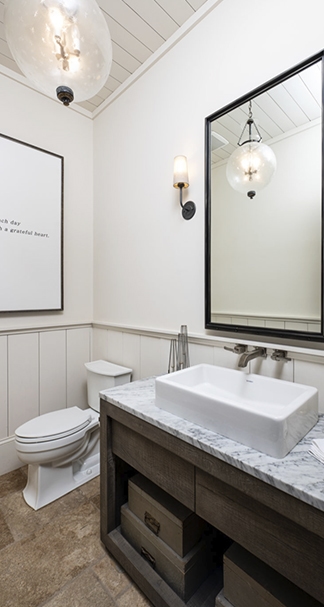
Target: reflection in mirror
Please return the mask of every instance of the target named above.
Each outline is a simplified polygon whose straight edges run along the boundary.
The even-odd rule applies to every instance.
[[[319,340],[323,340],[322,284],[322,53],[214,114],[206,120],[206,328],[236,332],[281,336]],[[270,151],[265,156],[258,150],[250,150],[262,145]],[[244,152],[243,170],[240,161],[244,147],[249,149]],[[263,184],[264,172],[272,174]]]

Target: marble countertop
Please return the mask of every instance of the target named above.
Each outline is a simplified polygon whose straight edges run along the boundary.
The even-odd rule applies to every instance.
[[[284,459],[276,459],[176,416],[160,409],[155,404],[155,378],[148,378],[106,390],[100,393],[101,398],[112,403],[121,409],[153,425],[259,479],[307,503],[320,510],[324,511],[324,465],[307,452],[314,438],[324,437],[324,415],[320,416],[317,425],[296,446]]]

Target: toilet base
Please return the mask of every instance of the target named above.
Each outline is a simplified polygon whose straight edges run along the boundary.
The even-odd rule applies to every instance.
[[[64,466],[58,467],[54,467],[50,464],[46,465],[28,464],[28,479],[27,484],[23,492],[23,496],[27,504],[35,510],[39,509],[68,493],[99,475],[100,471],[100,456],[99,449],[93,449],[90,455],[84,458],[81,458]]]

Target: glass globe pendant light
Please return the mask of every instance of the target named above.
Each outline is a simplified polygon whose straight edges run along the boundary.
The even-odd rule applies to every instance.
[[[238,143],[238,148],[233,152],[228,161],[226,168],[226,175],[231,187],[237,191],[246,194],[252,200],[257,192],[270,183],[276,169],[276,158],[272,149],[268,146],[262,143],[262,138],[252,115],[252,103],[250,100],[249,107],[249,117],[245,124]],[[242,138],[246,128],[248,128],[248,140],[241,143]],[[253,138],[252,131],[253,126],[256,133],[256,138]]]
[[[6,0],[4,19],[7,43],[16,62],[23,73],[39,90],[54,98],[57,96],[66,106],[74,99],[78,102],[88,99],[97,94],[106,82],[111,68],[112,56],[111,40],[107,24],[101,11],[95,0]]]

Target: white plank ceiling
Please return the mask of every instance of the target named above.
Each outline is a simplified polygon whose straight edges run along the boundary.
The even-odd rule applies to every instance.
[[[204,4],[207,0],[99,0],[98,3],[107,22],[112,40],[113,54],[112,68],[108,79],[102,90],[94,97],[79,104],[91,113],[98,107],[154,53],[167,40]],[[21,73],[10,52],[6,40],[4,26],[4,8],[5,0],[0,0],[0,64],[21,75]]]

